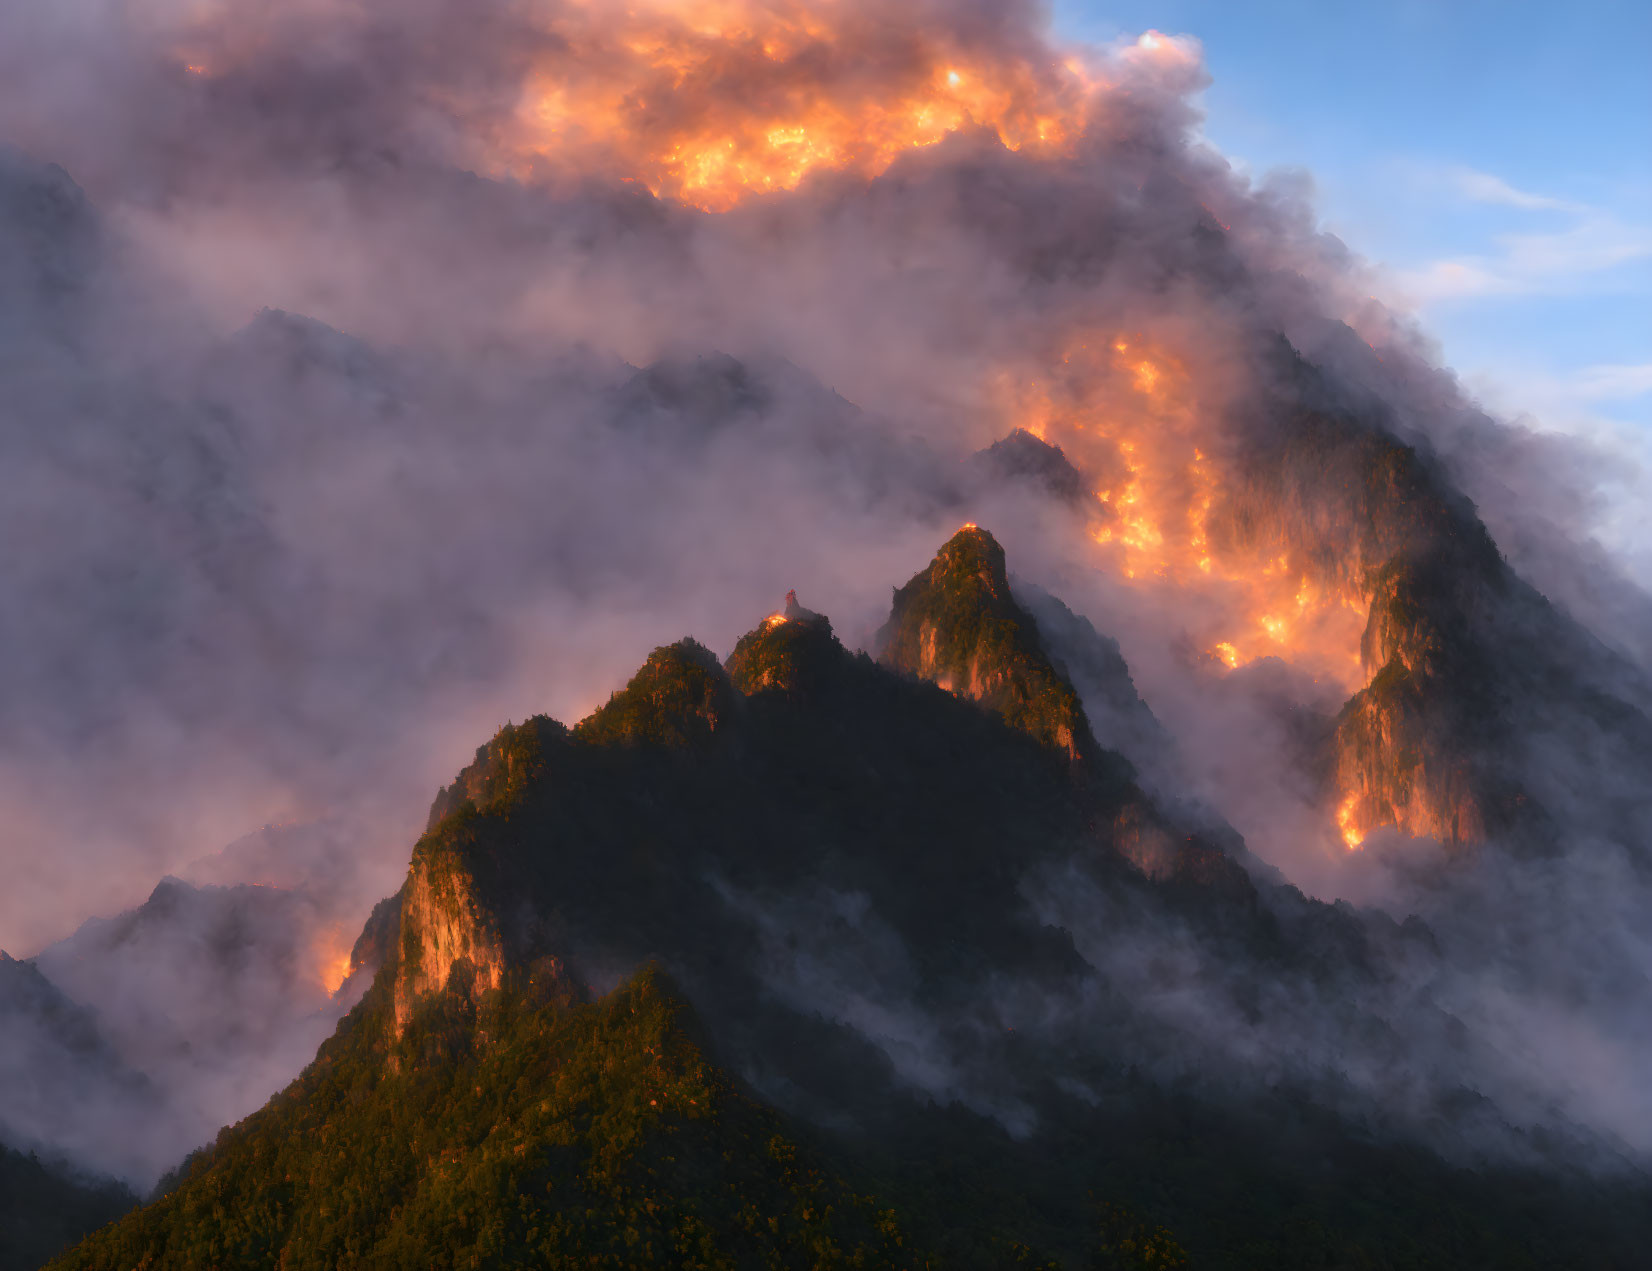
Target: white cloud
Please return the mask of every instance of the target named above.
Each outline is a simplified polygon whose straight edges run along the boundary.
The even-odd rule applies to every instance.
[[[1574,377],[1575,388],[1580,398],[1591,401],[1622,401],[1652,393],[1652,362],[1633,364],[1599,365],[1583,368]]]
[[[1436,260],[1396,275],[1396,288],[1413,306],[1442,301],[1501,295],[1564,294],[1598,284],[1600,275],[1618,267],[1652,257],[1652,226],[1627,224],[1605,211],[1579,209],[1572,224],[1561,230],[1543,233],[1508,233],[1493,236],[1496,250]]]
[[[1611,270],[1652,257],[1652,224],[1624,218],[1612,210],[1558,197],[1521,190],[1498,176],[1465,167],[1453,167],[1432,173],[1432,184],[1441,185],[1458,201],[1563,215],[1566,223],[1557,228],[1528,232],[1506,232],[1489,235],[1489,250],[1435,259],[1393,275],[1394,290],[1409,308],[1417,308],[1431,303],[1501,296],[1566,294],[1601,286]]]
[[[1456,167],[1449,170],[1451,179],[1460,193],[1472,201],[1503,205],[1530,210],[1587,211],[1582,205],[1566,200],[1522,191],[1495,175],[1465,167]]]

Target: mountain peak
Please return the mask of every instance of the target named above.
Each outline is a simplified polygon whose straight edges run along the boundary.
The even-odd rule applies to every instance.
[[[62,167],[34,160],[12,147],[0,145],[0,276],[10,292],[37,300],[47,312],[83,293],[99,261],[101,221],[82,190]]]
[[[1082,475],[1063,450],[1024,428],[1016,428],[1006,436],[970,457],[970,468],[983,479],[994,484],[1018,483],[1039,488],[1067,503],[1081,505],[1094,499]]]
[[[1045,650],[1034,619],[1015,601],[1009,585],[1004,550],[990,532],[968,522],[942,546],[929,566],[895,592],[891,616],[877,636],[878,659],[888,667],[927,679],[958,695],[978,702],[1016,727],[1077,760],[1090,755],[1096,747],[1076,692]]]
[[[690,637],[656,649],[623,690],[612,695],[606,704],[576,726],[575,735],[587,742],[624,744],[649,743],[676,746],[694,743],[710,736],[728,719],[736,701],[728,678],[714,653]]]
[[[844,651],[833,633],[829,619],[801,605],[794,591],[788,591],[783,609],[771,615],[739,641],[726,663],[727,674],[737,690],[747,695],[766,690],[779,690],[793,695],[807,693],[826,682],[843,661]]]
[[[823,616],[802,606],[798,600],[795,589],[789,589],[786,594],[784,607],[780,616],[786,621],[806,621],[823,620]]]
[[[1005,552],[993,535],[973,522],[966,522],[940,549],[929,571],[934,580],[962,583],[971,576],[977,579],[990,595],[1006,599],[1010,597]]]

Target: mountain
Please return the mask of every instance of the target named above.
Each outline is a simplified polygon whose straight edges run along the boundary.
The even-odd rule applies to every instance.
[[[7,146],[0,145],[0,285],[7,301],[0,309],[0,329],[6,332],[9,343],[43,335],[60,337],[71,328],[103,253],[103,226],[89,200],[64,170],[56,165],[40,163]]]
[[[370,990],[296,1083],[194,1158],[153,1205],[85,1243],[56,1266],[428,1264],[433,1256],[485,1265],[1008,1265],[1033,1256],[1122,1266],[1120,1249],[1141,1241],[1200,1266],[1633,1266],[1652,1184],[1631,1166],[1577,1176],[1553,1168],[1569,1142],[1529,1132],[1460,1075],[1486,1067],[1482,1047],[1428,988],[1434,937],[1423,926],[1310,901],[1283,884],[1253,884],[1215,838],[1185,831],[1096,740],[1075,690],[1009,586],[1003,550],[986,531],[966,526],[896,596],[878,662],[841,646],[828,619],[791,599],[740,640],[725,664],[692,639],[659,648],[623,689],[571,730],[542,716],[505,727],[436,798],[399,895],[376,910],[356,950],[386,956]],[[1163,854],[1143,856],[1144,825],[1165,840]]]
[[[920,678],[985,707],[1010,725],[1069,757],[1093,804],[1111,816],[1112,845],[1150,875],[1220,880],[1240,896],[1251,890],[1247,876],[1229,857],[1163,814],[1136,785],[1134,769],[1120,753],[1100,748],[1069,671],[1053,659],[1037,622],[1012,592],[1003,549],[989,533],[970,523],[943,546],[929,567],[895,592],[891,617],[876,637],[880,662],[892,670]],[[1066,635],[1070,647],[1083,659],[1114,724],[1121,710],[1135,730],[1152,737],[1151,714],[1135,695],[1121,657],[1052,597],[1043,602],[1047,621]]]
[[[1095,508],[1095,497],[1079,471],[1060,448],[1050,444],[1023,428],[1017,428],[1003,438],[969,457],[968,467],[977,480],[988,485],[1022,485],[1062,501],[1078,509]]]
[[[0,133],[41,157],[0,152],[0,539],[0,782],[13,854],[0,914],[14,950],[53,942],[165,861],[186,876],[25,965],[0,961],[0,1136],[15,1150],[116,1171],[139,1190],[223,1129],[146,1208],[73,1256],[96,1263],[893,1262],[1160,1261],[1212,1266],[1634,1266],[1645,1259],[1652,1136],[1652,902],[1647,605],[1606,535],[1617,503],[1589,443],[1507,426],[1484,415],[1289,182],[1251,182],[1198,134],[1204,71],[1195,42],[1159,33],[1088,50],[1051,41],[1043,4],[725,4],[191,6],[188,31],[0,15]],[[235,827],[290,815],[349,826],[313,851],[281,829],[188,868]],[[19,1167],[41,1206],[81,1203]],[[660,1099],[641,1055],[690,1100]],[[775,1170],[776,1137],[813,1176]]]
[[[892,617],[877,637],[881,661],[890,668],[932,681],[947,690],[982,704],[1010,724],[1079,762],[1095,762],[1096,745],[1076,692],[1045,655],[1035,626],[1011,595],[1003,550],[989,534],[970,523],[944,546],[929,568],[895,593]]]
[[[1342,830],[1352,846],[1382,826],[1434,838],[1460,853],[1492,840],[1523,850],[1557,852],[1562,840],[1599,836],[1641,855],[1649,827],[1635,758],[1652,752],[1652,687],[1641,670],[1607,648],[1510,569],[1475,510],[1421,439],[1403,440],[1379,403],[1349,401],[1349,390],[1282,343],[1270,356],[1278,390],[1248,430],[1223,492],[1208,512],[1208,535],[1214,554],[1282,562],[1285,574],[1356,600],[1367,616],[1359,650],[1365,681],[1334,718],[1320,760]]]

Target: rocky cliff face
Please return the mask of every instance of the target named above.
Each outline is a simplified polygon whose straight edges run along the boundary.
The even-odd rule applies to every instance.
[[[1073,779],[1107,812],[1095,821],[1095,835],[1150,879],[1173,879],[1215,887],[1238,899],[1252,896],[1244,870],[1206,835],[1165,812],[1139,786],[1131,763],[1120,751],[1099,745],[1066,665],[1052,658],[1038,622],[1010,590],[1003,549],[988,531],[969,524],[943,546],[929,567],[896,591],[891,617],[878,636],[879,660],[886,667],[919,677],[980,706],[1068,759]],[[1137,694],[1118,649],[1054,598],[1028,591],[1087,676],[1116,741],[1128,743],[1163,772],[1169,770],[1168,741]]]
[[[360,963],[381,955],[390,926],[395,924],[393,1016],[397,1033],[406,1028],[420,999],[447,990],[458,968],[462,982],[455,987],[471,997],[504,984],[507,953],[500,895],[485,874],[487,861],[470,850],[477,818],[509,809],[542,780],[557,748],[566,743],[566,730],[552,720],[539,716],[520,725],[508,725],[477,751],[475,759],[434,800],[426,833],[415,849],[407,879],[394,902],[377,908],[351,958]]]
[[[1348,846],[1357,846],[1372,828],[1391,825],[1411,835],[1432,837],[1453,848],[1471,845],[1515,827],[1522,804],[1520,792],[1499,761],[1508,705],[1499,699],[1488,625],[1502,600],[1503,566],[1494,553],[1464,553],[1448,541],[1396,558],[1368,575],[1373,600],[1362,642],[1362,659],[1373,675],[1368,685],[1350,699],[1336,721],[1332,761],[1339,827]]]
[[[1353,698],[1338,717],[1335,735],[1333,775],[1339,828],[1347,846],[1357,847],[1374,827],[1395,827],[1410,835],[1432,837],[1452,848],[1477,843],[1488,837],[1487,796],[1472,756],[1457,750],[1431,704],[1426,684],[1402,667],[1385,667],[1372,684]]]
[[[474,876],[448,853],[417,854],[401,895],[401,935],[394,998],[394,1015],[397,1031],[406,1027],[420,998],[448,989],[456,966],[462,966],[468,993],[500,988],[504,981],[505,951],[497,921],[478,897]]]
[[[1011,594],[1003,550],[989,532],[968,524],[943,546],[928,568],[896,591],[890,619],[877,635],[878,659],[884,666],[932,681],[948,691],[974,701],[1077,762],[1094,754],[1097,749],[1076,692],[1050,661],[1041,644],[1036,623]]]
[[[1350,848],[1382,826],[1464,848],[1492,837],[1527,836],[1542,816],[1526,791],[1513,741],[1520,732],[1521,699],[1549,696],[1568,672],[1554,663],[1554,650],[1567,644],[1564,618],[1517,584],[1471,505],[1430,456],[1339,399],[1320,372],[1284,350],[1276,358],[1281,391],[1276,420],[1252,425],[1209,519],[1212,549],[1231,559],[1270,559],[1367,611],[1358,653],[1365,681],[1336,718],[1323,759],[1328,804]]]
[[[399,895],[393,1005],[396,1030],[405,1030],[420,1000],[452,989],[473,1000],[505,983],[509,966],[535,964],[542,987],[560,977],[560,964],[548,957],[541,914],[521,893],[519,863],[478,848],[479,826],[505,820],[559,783],[560,769],[576,753],[704,746],[726,728],[738,699],[716,657],[691,639],[656,649],[627,685],[572,731],[543,716],[505,727],[434,801],[426,833],[415,850],[409,874]]]

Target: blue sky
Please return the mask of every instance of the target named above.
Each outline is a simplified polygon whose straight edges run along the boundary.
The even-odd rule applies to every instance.
[[[1504,415],[1528,413],[1546,427],[1619,437],[1652,464],[1652,0],[1576,0],[1573,4],[1452,0],[1353,3],[1346,0],[1054,0],[1057,31],[1069,37],[1105,42],[1151,28],[1199,38],[1213,82],[1204,99],[1208,140],[1255,176],[1278,166],[1311,172],[1323,225],[1388,274],[1388,299],[1414,311],[1473,393]],[[1643,471],[1624,492],[1633,502],[1652,502],[1652,472]]]

